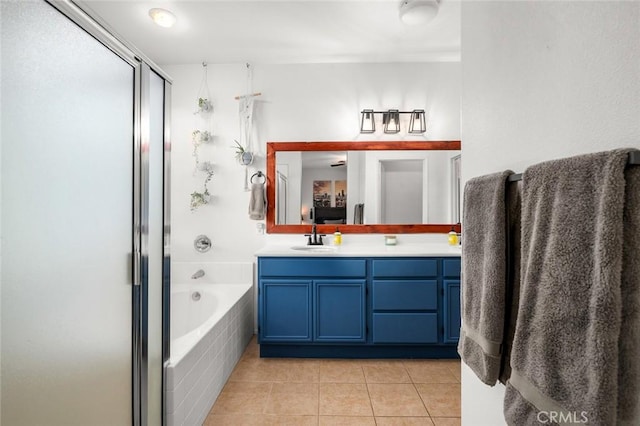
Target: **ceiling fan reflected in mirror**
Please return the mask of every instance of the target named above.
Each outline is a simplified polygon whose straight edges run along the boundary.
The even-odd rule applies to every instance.
[[[331,167],[338,167],[347,165],[345,160],[340,160],[334,163],[330,164]]]

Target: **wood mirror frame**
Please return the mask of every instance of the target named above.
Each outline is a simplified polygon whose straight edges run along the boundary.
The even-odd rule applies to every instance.
[[[275,223],[275,197],[276,153],[284,151],[359,151],[382,150],[461,150],[461,141],[379,141],[369,142],[332,141],[328,142],[267,142],[267,165],[266,182],[267,204],[266,227],[267,233],[281,233],[302,234],[310,232],[311,224],[288,224],[280,225]],[[453,225],[457,232],[461,232],[460,224],[345,224],[339,226],[341,232],[361,234],[374,233],[388,234],[417,233],[448,233]],[[317,225],[317,232],[328,235],[334,232],[336,225]]]

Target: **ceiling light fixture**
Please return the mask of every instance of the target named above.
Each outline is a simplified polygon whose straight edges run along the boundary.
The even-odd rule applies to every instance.
[[[414,26],[428,23],[436,17],[439,10],[440,0],[401,0],[399,7],[399,16],[402,22],[405,24]]]
[[[175,23],[176,19],[175,15],[171,12],[165,9],[159,8],[153,8],[149,10],[149,15],[154,22],[158,25],[162,27],[168,28],[172,27]]]

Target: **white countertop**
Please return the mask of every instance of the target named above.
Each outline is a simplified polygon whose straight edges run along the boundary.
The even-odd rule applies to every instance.
[[[457,257],[461,255],[461,250],[460,246],[451,247],[446,244],[420,243],[399,243],[394,246],[387,246],[382,243],[378,244],[345,244],[338,246],[327,245],[323,246],[311,246],[314,247],[320,247],[318,251],[306,250],[304,245],[290,245],[280,244],[268,245],[255,252],[255,257]],[[295,250],[293,247],[300,248]]]

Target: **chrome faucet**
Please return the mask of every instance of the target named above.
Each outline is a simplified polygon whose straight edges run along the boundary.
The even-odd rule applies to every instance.
[[[323,240],[322,238],[327,235],[326,234],[322,234],[318,235],[317,232],[316,228],[316,224],[313,224],[312,227],[311,234],[305,234],[305,236],[309,238],[308,239],[307,245],[323,245]]]
[[[205,274],[204,270],[200,269],[194,273],[191,277],[191,279],[197,279],[203,277]]]

